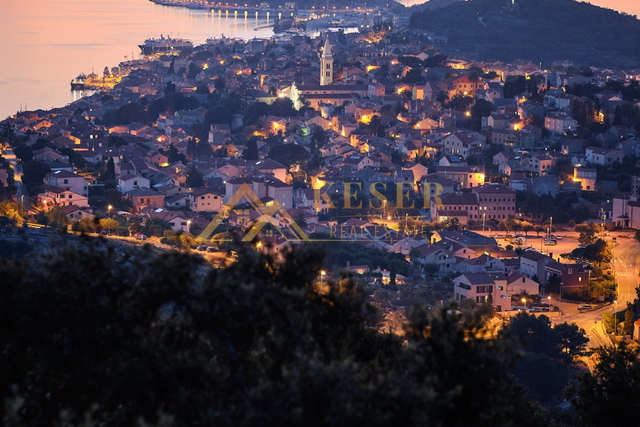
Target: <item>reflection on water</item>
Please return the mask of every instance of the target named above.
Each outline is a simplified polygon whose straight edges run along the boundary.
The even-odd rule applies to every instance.
[[[273,34],[272,29],[263,27],[274,20],[272,16],[267,17],[240,13],[234,15],[217,11],[194,10],[157,5],[145,0],[94,0],[90,1],[66,0],[22,0],[18,2],[3,2],[3,12],[0,16],[0,48],[5,59],[0,64],[0,94],[0,119],[12,114],[26,105],[28,109],[47,109],[64,105],[78,98],[78,94],[70,91],[70,80],[81,73],[101,72],[106,65],[110,68],[127,59],[136,59],[140,57],[139,46],[145,39],[163,34],[190,39],[196,44],[202,44],[209,38],[222,36],[244,38],[269,37]]]

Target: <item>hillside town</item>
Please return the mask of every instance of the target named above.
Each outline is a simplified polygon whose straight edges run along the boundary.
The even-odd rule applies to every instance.
[[[455,276],[453,298],[492,303],[497,311],[508,311],[521,304],[519,295],[579,295],[590,274],[588,263],[563,257],[555,249],[558,227],[569,231],[589,223],[600,227],[595,233],[640,226],[639,180],[636,174],[640,152],[640,139],[636,136],[640,122],[640,70],[610,70],[559,61],[544,68],[528,61],[479,63],[444,56],[433,48],[434,34],[391,29],[392,23],[378,23],[375,33],[326,32],[315,38],[299,35],[247,40],[220,38],[173,55],[160,53],[105,69],[104,76],[119,83],[55,110],[20,111],[0,124],[6,143],[0,178],[4,186],[16,188],[14,197],[36,221],[45,224],[53,217],[73,230],[100,232],[99,219],[111,219],[108,234],[146,238],[190,235],[193,247],[219,249],[226,238],[261,221],[265,213],[252,208],[249,198],[227,207],[239,190],[249,188],[263,206],[276,212],[255,237],[275,251],[305,240],[331,240],[398,255],[401,264],[348,254],[331,265],[393,285],[432,274]],[[614,293],[602,291],[599,301],[614,301]],[[300,230],[298,237],[290,231],[294,223]]]
[[[0,416],[4,426],[197,426],[508,426],[595,427],[626,423],[640,405],[640,90],[639,7],[607,1],[607,8],[576,0],[422,0],[412,2],[283,0],[231,3],[214,0],[117,0],[81,3],[67,0],[10,5],[5,20],[7,60],[0,67],[0,124]]]

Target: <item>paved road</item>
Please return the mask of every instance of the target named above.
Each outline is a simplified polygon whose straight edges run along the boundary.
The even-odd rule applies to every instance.
[[[28,212],[33,213],[34,211],[31,205],[26,187],[22,181],[23,172],[22,174],[22,167],[14,153],[12,149],[8,148],[2,151],[2,154],[5,159],[9,161],[11,165],[14,172],[14,178],[17,191],[16,192],[17,201],[21,203]]]
[[[621,311],[625,309],[628,302],[632,303],[636,297],[635,288],[639,286],[640,260],[640,244],[634,240],[634,232],[630,231],[620,232],[616,231],[608,234],[605,238],[608,242],[614,242],[615,246],[613,250],[613,270],[618,286],[617,310]],[[561,302],[554,298],[552,304],[559,307],[562,312],[562,316],[552,318],[552,323],[560,323],[564,322],[575,323],[586,331],[592,348],[610,344],[605,334],[602,324],[602,313],[607,311],[613,313],[616,309],[616,304],[609,304],[597,309],[586,312],[579,312],[578,308],[580,304],[569,303],[565,301]],[[568,253],[577,247],[579,232],[560,231],[555,234],[561,234],[562,238],[556,246],[545,246],[542,239],[531,232],[524,246],[533,246],[537,251],[551,255],[557,260],[562,253]],[[498,239],[499,243],[505,245],[509,242]],[[486,235],[492,235],[496,233],[485,232]],[[560,259],[564,262],[571,262],[568,260]]]
[[[621,311],[625,309],[627,303],[632,303],[636,297],[635,289],[638,285],[638,273],[640,269],[640,245],[627,233],[621,233],[613,232],[608,238],[616,237],[616,245],[613,250],[613,269],[618,287],[617,307],[613,304],[587,312],[579,313],[577,310],[578,304],[559,303],[566,315],[553,319],[554,323],[565,322],[575,323],[586,331],[589,338],[591,347],[595,347],[608,344],[602,324],[602,312],[608,312]]]

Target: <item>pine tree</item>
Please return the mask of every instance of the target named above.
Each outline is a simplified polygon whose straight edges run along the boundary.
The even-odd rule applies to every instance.
[[[627,307],[625,313],[623,330],[623,334],[626,335],[631,335],[633,334],[634,324],[634,316],[633,305],[629,303],[628,302]]]
[[[391,265],[389,279],[389,286],[391,287],[395,287],[396,285],[396,274],[397,276],[396,269],[396,265],[394,261]]]
[[[210,144],[209,144],[207,140],[203,139],[199,139],[197,143],[197,156],[209,156],[213,154],[213,151]]]
[[[106,169],[106,171],[104,179],[107,180],[115,179],[115,166],[114,161],[112,157],[110,157],[107,162]]]
[[[204,179],[201,173],[195,165],[191,164],[187,170],[187,174],[186,185],[189,187],[200,187],[204,186]]]
[[[259,158],[259,154],[257,144],[257,140],[253,138],[248,141],[246,149],[243,154],[243,158],[247,160],[258,160]]]
[[[186,153],[186,157],[188,160],[192,160],[196,158],[197,156],[197,146],[196,142],[194,138],[190,138],[187,142]]]

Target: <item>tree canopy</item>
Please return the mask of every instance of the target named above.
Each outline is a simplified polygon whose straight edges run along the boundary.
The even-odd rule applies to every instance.
[[[412,27],[431,31],[447,38],[447,48],[459,54],[472,56],[480,60],[492,58],[508,61],[525,57],[530,60],[549,62],[560,59],[568,59],[581,63],[609,66],[636,66],[640,61],[640,49],[636,46],[620,49],[620,40],[637,40],[640,36],[640,23],[636,17],[592,5],[588,3],[569,0],[557,0],[552,2],[541,0],[519,0],[514,3],[503,0],[477,0],[455,3],[432,10],[417,11],[412,14],[410,21]]]
[[[237,246],[238,262],[222,271],[203,266],[202,258],[179,252],[157,254],[147,249],[110,248],[94,238],[82,247],[61,246],[48,255],[11,262],[0,261],[0,322],[0,392],[2,419],[10,425],[81,424],[140,425],[356,425],[527,426],[554,425],[547,412],[528,398],[506,369],[514,357],[506,340],[484,338],[490,332],[478,315],[443,309],[434,313],[418,305],[408,313],[405,338],[376,331],[377,313],[353,279],[345,275],[332,280],[318,280],[323,255],[320,248],[308,245],[283,254],[283,263],[248,246]]]
[[[640,408],[640,402],[637,397],[640,393],[640,350],[630,348],[624,342],[615,347],[602,347],[596,350],[598,360],[593,373],[585,373],[571,383],[567,390],[566,395],[576,408],[583,424],[587,426],[622,425],[628,424],[630,420],[630,414],[636,414]]]

